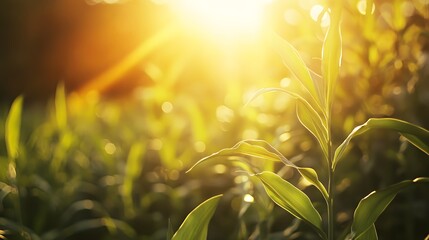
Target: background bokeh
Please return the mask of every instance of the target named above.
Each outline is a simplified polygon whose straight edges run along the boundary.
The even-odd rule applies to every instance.
[[[259,185],[226,161],[209,162],[185,173],[199,159],[223,148],[232,146],[242,139],[264,139],[299,165],[315,168],[324,182],[327,178],[317,141],[296,121],[294,100],[285,95],[274,93],[264,95],[245,105],[255,91],[263,87],[293,87],[295,81],[270,44],[270,32],[275,31],[297,48],[306,63],[315,75],[320,74],[321,47],[328,24],[323,16],[318,15],[329,2],[316,0],[300,1],[274,0],[266,2],[262,29],[255,35],[212,34],[197,24],[199,19],[183,20],[170,1],[128,0],[1,0],[0,5],[0,126],[4,126],[11,102],[19,95],[25,96],[21,128],[20,153],[16,163],[16,183],[11,183],[7,176],[8,158],[4,137],[5,129],[0,127],[0,228],[7,239],[165,239],[170,226],[175,231],[187,214],[206,198],[221,193],[226,193],[209,227],[209,239],[315,239],[310,229],[270,202]],[[355,126],[364,123],[369,117],[397,117],[429,129],[429,2],[425,0],[374,1],[374,13],[366,14],[365,1],[343,0],[342,36],[343,40],[343,59],[333,110],[334,144],[339,144]],[[384,131],[373,131],[354,140],[346,159],[338,166],[336,182],[336,236],[345,235],[349,230],[354,210],[359,200],[371,192],[402,180],[429,175],[429,158],[395,134]],[[429,234],[429,194],[425,185],[400,193],[376,224],[381,239],[422,239]],[[315,203],[317,210],[325,211],[322,197],[293,171],[274,164],[255,160],[254,164],[263,169],[273,169],[305,191]]]

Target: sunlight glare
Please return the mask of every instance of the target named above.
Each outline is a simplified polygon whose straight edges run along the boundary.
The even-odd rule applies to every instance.
[[[358,11],[363,15],[366,15],[367,9],[367,1],[365,0],[360,0],[359,2],[358,0],[357,7]],[[375,4],[373,3],[372,5],[371,14],[373,14],[375,9]]]
[[[257,33],[261,28],[263,22],[264,8],[272,0],[180,0],[173,3],[173,8],[185,22],[193,24],[198,23],[198,27],[208,31],[213,34],[222,36],[229,35],[244,35]]]
[[[243,198],[244,201],[250,203],[254,202],[254,197],[253,196],[249,194],[245,194]]]
[[[330,19],[328,13],[323,13],[324,9],[325,8],[321,5],[317,4],[311,8],[310,13],[312,19],[317,22],[319,19],[320,17],[320,23],[321,27],[328,27],[330,23]],[[319,16],[322,14],[323,14],[323,16]]]

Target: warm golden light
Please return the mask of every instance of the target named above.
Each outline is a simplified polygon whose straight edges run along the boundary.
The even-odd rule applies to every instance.
[[[264,8],[270,1],[268,0],[181,0],[173,2],[173,8],[178,14],[187,24],[191,24],[207,31],[212,34],[224,36],[231,36],[255,34],[260,30],[263,22]]]

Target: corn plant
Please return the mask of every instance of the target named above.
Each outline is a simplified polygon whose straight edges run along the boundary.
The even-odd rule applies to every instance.
[[[327,182],[323,183],[319,179],[318,172],[314,169],[297,165],[285,157],[275,148],[267,142],[262,140],[243,140],[231,148],[223,149],[198,161],[194,166],[199,165],[203,162],[214,159],[225,159],[238,162],[251,177],[260,181],[271,200],[295,217],[308,224],[318,235],[320,239],[331,240],[340,238],[334,234],[335,224],[334,216],[335,198],[334,180],[337,165],[345,159],[348,147],[353,139],[357,136],[374,129],[383,129],[397,132],[410,143],[429,155],[429,131],[425,129],[408,122],[392,118],[372,118],[363,124],[356,127],[342,142],[336,143],[332,137],[331,126],[333,115],[331,110],[334,98],[335,87],[340,71],[342,48],[342,43],[340,26],[341,18],[341,1],[337,1],[333,6],[326,10],[330,17],[330,26],[323,41],[321,70],[323,76],[319,78],[309,70],[297,50],[288,42],[275,33],[272,37],[274,46],[279,53],[284,63],[300,84],[300,88],[292,90],[281,88],[261,89],[254,97],[269,92],[276,92],[285,93],[296,99],[296,113],[300,122],[316,139],[320,147],[321,152],[320,159],[326,162]],[[354,216],[351,228],[345,239],[378,239],[375,222],[398,193],[411,186],[420,183],[429,182],[429,177],[421,177],[413,180],[406,180],[373,192],[361,199],[354,212]],[[280,162],[286,166],[295,169],[302,177],[319,190],[326,204],[326,214],[319,213],[312,201],[305,193],[273,171],[261,171],[252,165],[251,158],[262,160]],[[207,227],[221,196],[221,194],[207,200],[192,211],[184,221],[175,234],[170,237],[174,240],[187,239],[207,239]],[[368,1],[368,5],[372,7],[372,1]]]

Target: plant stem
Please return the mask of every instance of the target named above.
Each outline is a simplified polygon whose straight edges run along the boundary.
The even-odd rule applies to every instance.
[[[334,207],[335,189],[334,176],[333,161],[334,155],[332,143],[332,114],[331,116],[332,110],[331,112],[332,105],[328,105],[327,110],[327,115],[328,143],[327,141],[328,147],[328,167],[329,171],[328,180],[328,201],[327,205],[328,223],[328,240],[334,240],[334,232],[335,226],[334,228],[335,223],[334,214]]]
[[[334,216],[334,172],[331,166],[329,166],[329,170],[328,189],[328,196],[329,194],[327,210],[328,214],[328,238],[329,240],[333,240],[334,238],[334,223],[335,225]]]

